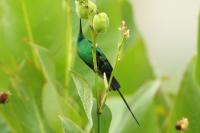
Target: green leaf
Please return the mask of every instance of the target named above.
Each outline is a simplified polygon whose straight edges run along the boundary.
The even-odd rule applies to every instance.
[[[63,113],[62,112],[61,106],[59,100],[59,96],[56,90],[52,84],[50,83],[46,83],[43,89],[42,98],[43,111],[46,119],[47,119],[48,124],[52,127],[55,132],[57,132],[61,131],[61,125],[59,123],[59,118],[58,116]]]
[[[168,133],[175,133],[177,132],[175,129],[176,122],[184,117],[188,118],[189,124],[188,131],[187,129],[186,133],[198,133],[200,130],[199,122],[200,114],[200,106],[199,102],[200,94],[200,89],[198,85],[196,83],[194,79],[195,65],[195,59],[193,59],[191,63],[189,65],[183,77],[183,79],[180,86],[179,91],[175,99],[173,108],[170,115],[170,118],[167,125],[166,126]]]
[[[197,50],[196,66],[196,76],[195,74],[197,82],[200,86],[200,12],[198,18],[199,18],[198,21],[198,37],[197,35],[198,39]]]
[[[1,133],[10,133],[11,132],[10,129],[2,117],[1,115],[0,117],[0,127]]]
[[[26,132],[33,133],[38,132],[45,133],[45,131],[49,131],[47,126],[44,121],[43,116],[40,112],[40,108],[36,108],[39,106],[37,106],[35,101],[34,98],[27,94],[23,94],[23,97],[19,97],[17,93],[13,91],[10,91],[12,95],[9,99],[9,101],[7,104],[0,107],[1,109],[1,113],[4,117],[12,132]],[[12,90],[15,89],[17,88],[12,88]],[[20,120],[22,121],[17,121]]]
[[[72,76],[77,89],[79,95],[81,100],[86,114],[90,124],[91,127],[93,123],[92,120],[91,111],[92,113],[93,100],[92,91],[88,84],[87,83],[82,77],[75,73],[72,73]]]
[[[41,89],[44,82],[43,76],[42,75],[31,62],[30,60],[25,60],[23,64],[17,65],[18,71],[14,73],[11,73],[14,75],[9,75],[10,77],[9,90],[11,93],[8,103],[0,106],[0,111],[6,122],[9,126],[10,127],[12,132],[42,132],[49,131],[47,126],[43,119],[43,116],[41,112]],[[15,122],[19,120],[22,120],[18,122]],[[31,127],[26,125],[32,125]]]
[[[97,104],[95,100],[94,101],[92,112],[93,126],[93,127],[91,131],[93,133],[108,133],[109,131],[110,126],[112,118],[112,115],[110,110],[108,106],[105,103],[104,106],[102,108],[102,112],[103,113],[99,114],[99,118],[98,119],[97,112]]]
[[[0,57],[0,60],[7,64],[9,64],[12,62],[17,62],[21,60],[23,58],[24,54],[24,53],[28,54],[29,47],[23,43],[23,38],[25,37],[24,33],[25,34],[23,19],[22,20],[23,17],[21,11],[21,6],[19,1],[11,0],[9,1],[0,1],[0,10],[1,14],[0,19],[0,53],[4,55]]]
[[[60,119],[62,123],[64,131],[64,133],[84,133],[82,129],[80,127],[70,120],[62,116],[60,116]]]
[[[121,98],[113,98],[109,99],[108,104],[112,111],[113,118],[113,122],[112,122],[110,131],[111,133],[120,132],[124,132],[128,133],[135,132],[152,132],[156,133],[157,132],[156,123],[155,125],[156,117],[154,111],[152,107],[153,105],[153,101],[154,97],[160,86],[160,82],[159,80],[155,80],[147,83],[142,86],[135,94],[129,97],[130,102],[129,103],[129,104],[138,120],[141,126],[140,128],[132,117],[130,113],[125,106]],[[150,127],[150,123],[154,123],[151,125]]]

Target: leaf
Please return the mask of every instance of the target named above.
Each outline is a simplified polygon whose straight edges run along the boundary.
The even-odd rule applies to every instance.
[[[32,97],[29,95],[27,95],[27,94],[22,97],[19,97],[17,93],[13,91],[10,91],[12,95],[9,99],[9,101],[7,104],[0,107],[1,109],[1,113],[4,117],[12,132],[27,132],[32,133],[39,132],[44,133],[44,129],[45,131],[49,131],[47,126],[42,118],[42,114],[40,112],[39,108],[36,108],[36,104]],[[14,89],[13,87],[12,90]],[[22,121],[17,121],[20,120]]]
[[[79,74],[73,73],[72,72],[72,77],[76,86],[77,90],[81,100],[86,114],[90,124],[91,127],[93,123],[92,121],[92,117],[91,115],[93,103],[93,98],[91,89],[85,80],[78,75]]]
[[[41,112],[41,90],[44,80],[42,74],[36,68],[33,64],[31,64],[29,60],[27,60],[22,64],[24,65],[18,65],[18,71],[9,76],[11,81],[9,84],[9,90],[11,93],[8,103],[0,106],[0,111],[9,127],[10,127],[12,132],[44,132],[44,130],[49,131],[47,126],[45,122],[44,124],[43,116]],[[22,121],[17,121],[20,120]]]
[[[145,84],[133,95],[129,97],[130,101],[129,104],[132,109],[133,112],[137,118],[140,123],[141,127],[140,128],[132,117],[130,113],[125,106],[121,98],[113,98],[109,99],[108,104],[112,111],[113,119],[110,130],[111,133],[120,132],[125,132],[129,133],[134,132],[157,132],[156,124],[155,123],[156,119],[154,111],[152,107],[154,97],[160,86],[160,81],[158,80],[154,80],[156,81],[152,81]],[[150,126],[149,124],[152,123],[154,123],[154,125]]]
[[[75,123],[68,119],[63,116],[59,116],[63,126],[64,132],[65,133],[84,133],[82,129],[77,125]]]
[[[177,121],[184,117],[188,118],[189,124],[188,131],[187,129],[186,133],[198,133],[200,130],[199,122],[200,114],[200,106],[199,102],[200,94],[200,89],[198,85],[196,83],[194,79],[195,65],[195,59],[193,59],[189,65],[183,77],[183,79],[180,86],[179,91],[175,99],[173,109],[172,109],[168,123],[168,125],[166,125],[166,130],[167,128],[168,133],[176,133],[175,126]]]
[[[198,37],[197,35],[198,39],[198,43],[197,46],[198,44],[197,49],[198,47],[197,52],[196,65],[196,72],[195,77],[196,75],[196,80],[200,87],[200,12],[198,18],[199,18],[198,21]]]
[[[56,74],[55,76],[60,79],[61,82],[64,82],[64,76],[66,69],[65,65],[66,55],[65,56],[66,50],[66,27],[65,29],[66,23],[66,12],[64,6],[64,2],[61,0],[52,0],[50,4],[48,0],[41,0],[43,1],[37,0],[34,1],[30,0],[23,0],[25,4],[27,11],[28,18],[32,29],[32,33],[34,40],[34,42],[38,44],[43,47],[47,48],[50,52],[53,55],[51,59],[55,62],[55,70]]]
[[[99,117],[98,119],[97,112],[97,104],[95,100],[94,101],[92,112],[93,126],[93,127],[91,131],[93,133],[107,133],[109,132],[110,124],[112,119],[112,115],[110,110],[109,108],[105,103],[104,106],[102,108],[102,112],[99,116]]]
[[[24,26],[22,13],[20,8],[15,8],[17,7],[21,7],[20,2],[18,1],[11,0],[9,1],[0,1],[0,10],[1,14],[0,19],[0,53],[5,56],[0,56],[0,60],[7,64],[10,64],[11,62],[15,62],[15,63],[22,59],[24,55],[24,53],[28,53],[29,48],[28,46],[23,44],[24,32]]]
[[[10,133],[11,132],[10,129],[4,120],[4,118],[3,120],[1,115],[0,117],[0,125],[1,133]]]
[[[59,100],[59,96],[56,90],[52,84],[50,83],[46,83],[43,89],[42,98],[43,111],[48,123],[55,132],[57,132],[61,131],[61,125],[59,123],[59,118],[58,116],[63,113],[62,112],[61,106]]]

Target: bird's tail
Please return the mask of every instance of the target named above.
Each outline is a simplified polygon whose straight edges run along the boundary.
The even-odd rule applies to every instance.
[[[116,89],[120,96],[124,102],[125,104],[132,116],[135,120],[139,126],[140,126],[140,125],[137,119],[133,113],[131,109],[123,95],[119,89]]]
[[[113,77],[111,83],[111,87],[113,91],[114,89],[114,91],[120,88],[120,84],[119,83],[115,78],[116,77]]]

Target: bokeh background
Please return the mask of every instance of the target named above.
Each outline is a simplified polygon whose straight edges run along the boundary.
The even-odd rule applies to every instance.
[[[181,78],[187,64],[196,51],[197,43],[197,35],[198,29],[197,31],[198,21],[198,13],[200,9],[200,1],[198,0],[138,0],[131,0],[132,4],[134,8],[134,15],[136,23],[141,33],[145,40],[148,49],[148,53],[151,62],[154,67],[156,72],[158,76],[163,76],[163,75],[167,76],[171,79],[165,82],[165,88],[164,86],[165,91],[176,92]]]

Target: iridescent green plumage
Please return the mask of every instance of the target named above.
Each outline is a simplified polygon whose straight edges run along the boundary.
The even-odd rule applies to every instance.
[[[82,31],[81,20],[80,21],[80,28],[77,43],[77,50],[80,57],[92,70],[94,70],[93,59],[92,51],[93,49],[93,45],[91,41],[85,38]],[[106,57],[102,51],[98,46],[96,49],[96,55],[97,67],[98,75],[102,77],[105,72],[108,82],[109,82],[113,69],[111,65]],[[117,91],[123,100],[126,105],[128,109],[131,113],[133,117],[139,125],[139,123],[131,110],[129,106],[124,97],[119,89],[120,89],[120,85],[118,81],[113,76],[111,83],[111,89],[115,91],[116,89]]]

